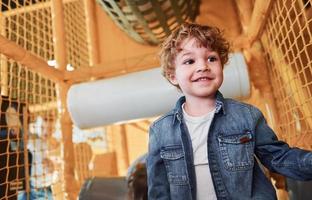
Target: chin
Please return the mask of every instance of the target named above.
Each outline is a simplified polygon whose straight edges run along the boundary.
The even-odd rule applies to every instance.
[[[209,87],[211,88],[207,88],[207,89],[203,91],[199,91],[197,94],[201,96],[208,96],[215,95],[218,89],[219,88],[212,87],[214,88]]]
[[[216,93],[216,92],[212,93],[211,93],[203,95],[202,97],[209,98],[214,97]]]
[[[203,98],[208,98],[212,96],[215,96],[216,92],[217,91],[212,91],[210,92],[206,92],[194,94],[197,96]]]

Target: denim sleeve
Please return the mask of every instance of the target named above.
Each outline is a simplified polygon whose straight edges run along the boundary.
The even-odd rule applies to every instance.
[[[290,148],[288,144],[282,141],[279,141],[277,137],[271,128],[267,124],[265,119],[262,113],[258,109],[254,109],[252,112],[255,122],[255,139],[256,137],[255,146],[255,153],[263,165],[267,167],[270,171],[276,172],[293,179],[304,181],[308,180],[312,180],[312,152],[297,148]]]
[[[147,170],[148,192],[148,199],[151,200],[169,200],[170,198],[170,192],[169,185],[167,177],[167,175],[164,163],[160,156],[160,149],[159,144],[157,140],[157,134],[153,129],[151,126],[149,133],[149,147],[147,159]]]

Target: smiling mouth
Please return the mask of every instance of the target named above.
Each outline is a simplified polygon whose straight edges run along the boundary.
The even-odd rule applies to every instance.
[[[199,78],[198,78],[192,81],[192,82],[196,82],[205,81],[212,80],[212,78],[208,77],[201,77]]]

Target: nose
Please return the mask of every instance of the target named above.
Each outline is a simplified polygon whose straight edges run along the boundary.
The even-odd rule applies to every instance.
[[[210,71],[210,67],[209,64],[204,61],[199,61],[201,62],[198,62],[196,70],[196,72],[201,72]]]

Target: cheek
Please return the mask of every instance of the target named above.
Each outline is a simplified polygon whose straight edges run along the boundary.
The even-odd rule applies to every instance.
[[[177,82],[178,80],[179,84],[184,85],[188,83],[190,79],[190,78],[191,77],[186,74],[181,74],[181,75],[177,77]]]
[[[218,81],[223,82],[223,78],[224,78],[222,69],[221,71],[219,70],[215,72],[216,76],[218,80]]]
[[[219,76],[219,79],[222,80],[223,80],[224,75],[223,77],[223,71],[221,71],[218,76]]]
[[[215,71],[218,76],[223,77],[223,70],[222,66],[218,66],[217,68],[216,66],[216,71]]]
[[[219,78],[220,86],[221,86],[223,82],[224,79],[222,71]]]
[[[179,81],[180,80],[183,78],[183,71],[182,73],[181,69],[176,69],[175,72],[175,79]]]

